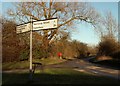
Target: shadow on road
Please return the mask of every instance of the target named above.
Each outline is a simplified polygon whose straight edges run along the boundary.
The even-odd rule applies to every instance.
[[[118,70],[120,70],[120,61],[116,60],[109,60],[97,61],[95,60],[95,56],[92,56],[84,58],[82,60],[95,64],[95,65],[107,68]]]
[[[81,65],[87,66],[87,65],[86,61],[84,65],[84,62],[78,63],[76,62],[79,62],[79,59],[75,59],[73,60],[69,60],[62,63],[51,65],[46,65],[43,72],[40,72],[36,73],[36,71],[33,77],[33,81],[29,81],[29,73],[27,72],[23,73],[25,72],[20,73],[22,72],[3,72],[2,77],[2,85],[5,86],[7,85],[8,86],[26,85],[40,85],[45,84],[45,85],[62,84],[83,84],[81,85],[90,84],[108,84],[106,85],[111,84],[109,85],[113,84],[116,85],[114,84],[119,84],[118,80],[117,79],[109,78],[104,76],[94,75],[84,73],[76,71],[75,72],[75,73],[70,72],[73,68],[77,67],[81,67]],[[70,69],[66,71],[65,71],[61,69],[65,68],[63,69]],[[47,72],[45,71],[46,69],[50,69],[50,70],[47,70]],[[55,70],[50,71],[52,70],[51,69],[51,68]]]

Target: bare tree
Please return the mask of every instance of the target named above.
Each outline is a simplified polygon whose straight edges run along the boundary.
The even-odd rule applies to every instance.
[[[104,55],[113,56],[114,58],[114,54],[116,59],[116,57],[119,52],[119,43],[117,39],[118,37],[118,23],[114,17],[111,12],[107,12],[105,16],[103,17],[101,22],[101,26],[99,30],[101,34],[100,33],[101,40],[98,47],[98,54],[100,55]]]
[[[118,29],[118,25],[116,20],[113,16],[111,12],[108,12],[106,15],[104,22],[105,27],[107,31],[107,34],[110,36],[116,36],[117,34]]]
[[[97,27],[98,29],[97,30],[97,34],[98,32],[100,37],[104,37],[104,36],[108,35],[108,37],[114,38],[118,36],[118,23],[114,16],[113,16],[111,12],[106,12],[105,16],[103,18],[102,16],[99,24],[99,27]]]
[[[50,30],[44,30],[43,33],[44,33],[43,38],[43,42],[46,41],[46,46],[48,43],[59,30],[64,30],[65,28],[68,29],[68,27],[74,26],[72,25],[76,23],[75,21],[77,20],[80,21],[88,22],[86,23],[91,23],[93,25],[97,24],[99,19],[99,15],[97,11],[92,7],[91,7],[89,3],[81,2],[56,2],[52,0],[51,0],[48,2],[44,2],[41,0],[41,2],[24,2],[16,3],[14,4],[16,8],[15,9],[15,10],[10,9],[8,10],[8,14],[14,18],[20,23],[22,23],[30,21],[30,16],[34,17],[32,18],[36,20],[48,19],[57,17],[58,19],[58,28],[54,30],[48,31]],[[49,35],[48,32],[52,33]],[[49,40],[48,39],[49,36]]]

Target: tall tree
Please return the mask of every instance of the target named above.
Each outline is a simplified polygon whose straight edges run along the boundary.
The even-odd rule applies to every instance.
[[[15,30],[16,24],[14,22],[6,20],[7,19],[2,19],[3,23],[2,21],[2,61],[4,62],[8,61],[12,61],[19,60],[19,59],[18,55],[19,57],[20,46],[18,44],[19,41],[17,35],[15,31],[17,30]]]
[[[101,34],[100,33],[101,40],[99,44],[98,49],[98,51],[99,49],[98,54],[103,55],[113,56],[118,54],[120,50],[119,51],[119,46],[120,46],[117,39],[118,37],[118,23],[114,17],[111,12],[107,12],[104,17],[103,16],[101,23],[102,21],[101,29],[99,29],[99,30]]]
[[[104,37],[104,36],[108,35],[108,37],[114,38],[118,36],[118,22],[117,21],[110,11],[109,12],[105,12],[105,14],[103,18],[102,16],[99,24],[99,29],[97,26],[98,30],[97,28],[97,34],[98,32],[100,37]]]
[[[24,22],[30,21],[30,16],[32,16],[34,20],[48,19],[56,17],[58,18],[58,24],[59,22],[58,28],[59,28],[66,25],[68,26],[72,25],[73,21],[76,20],[86,21],[86,22],[94,24],[96,23],[98,18],[99,18],[99,15],[95,9],[91,7],[88,3],[80,2],[53,2],[52,0],[49,2],[25,2],[17,3],[16,6],[16,10],[9,9],[8,12],[8,14],[12,16],[18,20],[19,18],[19,21],[23,23]]]
[[[113,16],[111,12],[110,12],[106,13],[106,14],[103,24],[104,22],[105,27],[107,31],[107,34],[110,36],[116,36],[118,31],[118,24],[116,20]]]
[[[58,19],[58,28],[54,30],[44,30],[42,34],[44,34],[42,39],[43,39],[44,44],[47,46],[49,42],[55,35],[56,34],[61,30],[67,29],[74,25],[76,22],[76,20],[81,21],[88,22],[86,23],[91,23],[93,25],[97,24],[99,19],[99,15],[97,11],[92,7],[91,7],[89,3],[81,2],[56,2],[52,0],[51,0],[48,2],[44,2],[41,0],[41,2],[25,2],[15,3],[15,10],[10,9],[8,10],[8,14],[14,18],[21,23],[30,21],[30,16],[34,17],[32,18],[36,20],[48,19],[57,17]],[[51,34],[48,34],[49,33]]]

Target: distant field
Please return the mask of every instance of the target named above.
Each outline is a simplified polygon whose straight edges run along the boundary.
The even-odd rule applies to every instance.
[[[86,73],[80,72],[70,69],[66,69],[58,68],[60,69],[55,68],[57,69],[49,68],[51,69],[46,69],[42,71],[38,70],[35,73],[33,77],[33,81],[31,82],[29,82],[29,72],[25,71],[27,72],[15,73],[17,72],[9,73],[3,73],[3,79],[2,81],[3,85],[12,85],[12,86],[14,85],[18,86],[15,84],[21,84],[21,85],[23,84],[28,86],[32,84],[115,84],[113,85],[118,84],[118,81],[114,79],[109,78],[101,76],[97,76],[88,74]]]

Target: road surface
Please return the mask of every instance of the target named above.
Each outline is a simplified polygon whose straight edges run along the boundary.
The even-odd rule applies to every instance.
[[[76,59],[72,60],[71,60],[58,64],[45,66],[45,68],[49,67],[56,68],[72,68],[77,71],[84,72],[96,75],[102,76],[106,76],[120,80],[119,72],[120,70],[113,69],[107,68],[100,66],[97,65],[84,60]]]
[[[106,76],[120,80],[120,74],[119,76],[120,70],[115,69],[107,68],[100,66],[99,66],[96,64],[91,63],[87,61],[79,59],[74,59],[72,60],[68,60],[62,63],[49,65],[44,65],[43,69],[46,68],[72,68],[72,69],[77,71],[89,73],[97,76]],[[4,72],[14,72],[12,71],[16,72],[20,72],[21,70],[22,69],[15,69],[17,70],[13,70],[1,71]],[[29,69],[25,69],[23,70],[21,71],[26,71]],[[40,67],[36,68],[39,69],[39,68]]]

